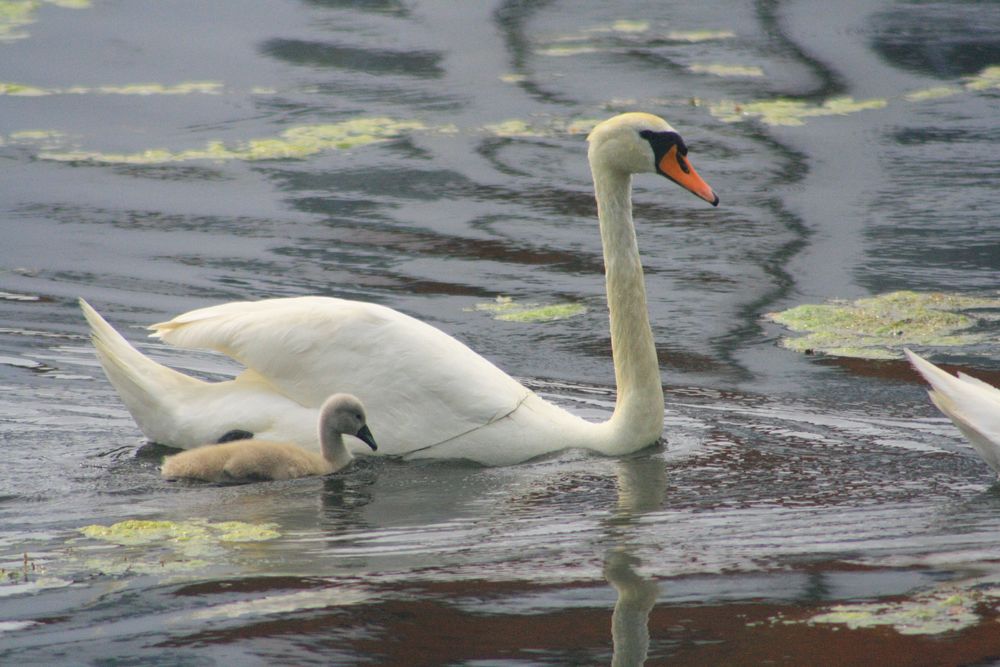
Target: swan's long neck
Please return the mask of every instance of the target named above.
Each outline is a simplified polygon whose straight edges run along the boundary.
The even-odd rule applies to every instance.
[[[608,424],[612,433],[606,452],[611,454],[631,451],[654,442],[661,436],[663,428],[664,403],[657,355],[648,315],[643,272],[637,244],[631,209],[631,175],[605,168],[599,163],[591,164],[594,180],[606,271],[607,300],[610,313],[611,340],[617,387],[616,409]]]
[[[321,451],[324,458],[330,463],[334,470],[338,470],[342,468],[352,461],[353,457],[343,440],[343,437],[341,433],[331,429],[320,428],[320,437]]]

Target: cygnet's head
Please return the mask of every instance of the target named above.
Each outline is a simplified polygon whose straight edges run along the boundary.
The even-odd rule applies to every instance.
[[[377,445],[366,423],[366,417],[364,407],[358,398],[350,394],[342,393],[332,395],[325,401],[320,410],[320,432],[321,440],[334,439],[341,434],[347,434],[355,436],[367,444],[373,451],[377,449]]]
[[[597,125],[588,136],[589,148],[588,154],[593,170],[606,169],[628,174],[643,173],[657,173],[673,181],[714,206],[718,205],[719,199],[712,189],[696,172],[687,159],[688,150],[683,140],[673,127],[663,119],[649,113],[631,112],[613,117]]]

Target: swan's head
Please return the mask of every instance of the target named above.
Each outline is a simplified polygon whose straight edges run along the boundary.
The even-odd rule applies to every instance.
[[[373,450],[377,449],[376,443],[366,423],[366,417],[364,407],[358,398],[349,394],[334,394],[326,400],[320,410],[320,421],[321,439],[325,441],[330,438],[335,438],[341,434],[349,434],[355,436],[364,442]]]
[[[613,117],[597,125],[588,136],[589,148],[588,154],[593,169],[603,168],[630,174],[639,173],[657,173],[673,181],[714,206],[718,205],[719,199],[709,185],[699,176],[687,158],[688,149],[679,134],[663,119],[651,114],[632,112]]]

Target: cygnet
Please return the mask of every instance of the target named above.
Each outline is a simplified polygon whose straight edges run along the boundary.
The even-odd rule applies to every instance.
[[[343,440],[343,434],[350,434],[360,439],[374,451],[377,445],[366,423],[365,411],[359,399],[349,394],[335,394],[326,400],[320,409],[318,429],[322,455],[308,451],[292,443],[249,439],[220,444],[209,444],[168,457],[164,461],[161,471],[165,479],[190,479],[214,482],[241,482],[292,479],[302,477],[331,474],[349,464],[353,457]]]

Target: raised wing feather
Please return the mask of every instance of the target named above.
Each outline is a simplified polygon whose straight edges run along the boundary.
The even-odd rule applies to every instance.
[[[509,414],[530,392],[498,368],[455,339],[429,325],[384,306],[325,297],[302,297],[249,302],[236,302],[192,311],[151,327],[154,336],[177,346],[212,349],[234,358],[272,385],[278,392],[307,407],[316,408],[332,393],[347,392],[357,395],[365,405],[371,428],[383,453],[403,454],[444,442]]]
[[[908,350],[906,354],[911,362],[932,387],[931,398],[937,407],[955,423],[989,465],[1000,475],[1000,392],[989,384],[964,374],[958,377],[952,375]]]

